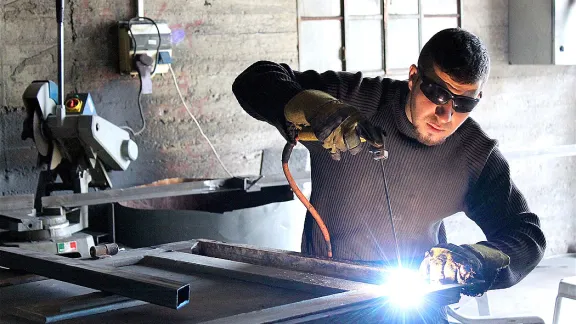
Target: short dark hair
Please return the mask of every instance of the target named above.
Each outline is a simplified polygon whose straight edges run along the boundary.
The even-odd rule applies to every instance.
[[[424,46],[420,54],[417,65],[426,71],[432,70],[434,65],[448,75],[457,82],[465,84],[472,84],[480,81],[484,83],[488,77],[490,70],[490,59],[486,48],[481,40],[475,35],[461,28],[451,28],[442,30],[434,35],[430,39]]]

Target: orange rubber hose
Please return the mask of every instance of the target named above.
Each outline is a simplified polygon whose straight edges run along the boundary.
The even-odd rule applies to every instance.
[[[283,154],[283,160],[282,167],[287,180],[292,190],[307,209],[309,211],[319,227],[322,233],[327,246],[327,253],[329,258],[332,258],[332,249],[330,239],[330,235],[328,230],[325,224],[320,216],[318,212],[304,195],[299,188],[290,172],[288,165],[288,160],[291,152],[294,145],[290,143],[287,143]]]

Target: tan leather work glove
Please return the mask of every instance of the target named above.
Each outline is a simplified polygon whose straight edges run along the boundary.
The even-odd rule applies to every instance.
[[[465,285],[463,292],[467,295],[472,296],[477,296],[482,294],[489,289],[499,271],[509,265],[510,261],[509,256],[498,250],[480,244],[464,245],[461,246],[452,244],[439,244],[426,252],[425,257],[420,267],[420,272],[429,279],[430,283],[437,284],[460,284]]]
[[[330,151],[331,157],[336,160],[340,160],[342,152],[348,151],[353,155],[357,154],[362,149],[361,145],[361,137],[374,146],[379,147],[383,145],[381,137],[381,131],[378,130],[363,118],[356,108],[346,104],[324,92],[317,90],[304,90],[292,98],[286,105],[284,109],[285,118],[289,122],[295,125],[299,130],[305,127],[311,127],[317,139],[323,143],[323,147]]]

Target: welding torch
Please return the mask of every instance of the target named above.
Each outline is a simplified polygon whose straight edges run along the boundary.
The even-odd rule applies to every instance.
[[[301,191],[293,178],[289,169],[288,164],[292,150],[296,143],[287,142],[282,153],[282,164],[284,173],[292,190],[307,209],[318,225],[326,243],[328,257],[332,258],[332,249],[330,241],[330,235],[328,229],[318,212],[304,195]],[[382,130],[379,130],[379,136],[381,136],[381,144],[377,144],[375,140],[367,136],[360,135],[361,142],[367,142],[371,145],[369,152],[374,154],[374,159],[381,162],[386,195],[388,206],[390,219],[395,242],[396,254],[399,265],[401,264],[398,242],[392,216],[392,212],[391,208],[383,162],[389,156],[384,144],[385,134]],[[296,142],[301,141],[319,141],[310,127],[304,127],[299,130],[296,138]]]

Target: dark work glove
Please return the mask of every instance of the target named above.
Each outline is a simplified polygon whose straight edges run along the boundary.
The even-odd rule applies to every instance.
[[[496,249],[479,244],[465,245],[460,246],[452,244],[439,244],[434,247],[425,254],[425,258],[421,264],[420,268],[420,272],[430,280],[430,283],[437,284],[460,284],[465,285],[463,293],[470,296],[476,296],[481,295],[489,289],[499,271],[509,265],[510,261],[508,255]]]
[[[357,109],[340,101],[324,92],[316,90],[304,90],[291,99],[286,106],[284,110],[286,120],[296,126],[297,130],[305,127],[310,127],[314,133],[315,137],[323,143],[323,147],[329,150],[333,159],[339,160],[342,152],[348,151],[353,155],[357,154],[362,148],[360,145],[363,139],[376,147],[383,147],[382,131],[377,129],[363,118]]]

